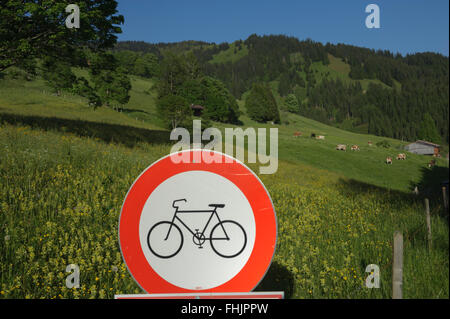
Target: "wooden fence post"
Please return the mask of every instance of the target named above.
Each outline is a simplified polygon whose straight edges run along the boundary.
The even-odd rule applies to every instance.
[[[430,213],[429,202],[428,198],[425,198],[426,219],[427,229],[428,244],[428,248],[431,249],[432,247],[432,242],[431,223],[431,218]]]
[[[402,299],[402,292],[403,258],[403,237],[401,231],[395,231],[394,234],[393,257],[392,285],[392,299]]]
[[[447,190],[445,186],[442,187],[443,196],[443,200],[445,212],[447,212],[448,208]]]

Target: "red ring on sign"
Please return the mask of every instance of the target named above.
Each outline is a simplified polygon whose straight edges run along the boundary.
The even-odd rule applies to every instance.
[[[191,159],[198,159],[204,153],[210,153],[214,151],[189,150],[191,162],[187,163],[174,163],[171,157],[178,157],[182,152],[172,154],[159,160],[147,168],[134,182],[124,200],[119,221],[119,242],[123,258],[131,275],[142,289],[149,293],[178,293],[201,292],[247,292],[253,290],[264,276],[270,265],[275,251],[277,234],[277,227],[275,211],[270,196],[259,178],[248,168],[243,164],[234,159],[232,163],[228,163],[232,157],[218,152],[213,152],[221,156],[221,163],[207,163],[201,162],[193,163]],[[256,232],[253,250],[247,262],[238,274],[228,281],[214,288],[202,290],[190,290],[173,285],[160,276],[150,265],[144,255],[139,238],[139,226],[142,210],[149,196],[162,182],[177,174],[197,170],[210,172],[220,175],[235,184],[246,197],[253,211],[255,222]]]

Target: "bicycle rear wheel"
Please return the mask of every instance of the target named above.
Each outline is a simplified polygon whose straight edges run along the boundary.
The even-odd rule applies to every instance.
[[[173,257],[178,254],[181,249],[183,245],[184,240],[183,235],[179,227],[175,224],[171,222],[167,221],[162,221],[155,224],[150,230],[147,236],[147,243],[150,250],[155,256],[162,258],[169,258]],[[170,228],[170,233],[168,237],[167,236]]]
[[[246,246],[247,240],[247,236],[245,231],[243,227],[238,223],[234,221],[230,220],[222,221],[215,225],[211,231],[210,238],[211,247],[215,253],[224,258],[232,258],[237,256],[242,253]]]

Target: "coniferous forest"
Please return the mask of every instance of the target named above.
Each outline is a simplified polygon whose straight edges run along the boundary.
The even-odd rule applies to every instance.
[[[130,61],[129,57],[135,56],[135,60],[162,61],[167,52],[183,53],[192,52],[197,59],[203,74],[221,81],[237,99],[243,99],[242,95],[250,90],[254,83],[277,82],[277,92],[282,100],[291,100],[294,95],[296,99],[288,110],[327,124],[363,133],[368,133],[405,140],[429,139],[437,143],[448,143],[449,109],[449,59],[443,55],[429,52],[412,54],[404,56],[387,51],[375,50],[343,44],[323,44],[309,39],[305,40],[279,35],[262,36],[252,35],[245,40],[219,44],[194,41],[152,44],[132,41],[120,42],[115,47],[116,55],[124,61]],[[146,71],[144,67],[132,65],[129,72],[144,76],[152,76],[152,71]]]

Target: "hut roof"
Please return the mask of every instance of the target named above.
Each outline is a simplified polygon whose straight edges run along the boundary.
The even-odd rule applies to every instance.
[[[421,144],[433,147],[435,147],[439,148],[440,146],[440,145],[430,142],[422,140],[417,140],[415,143]]]

